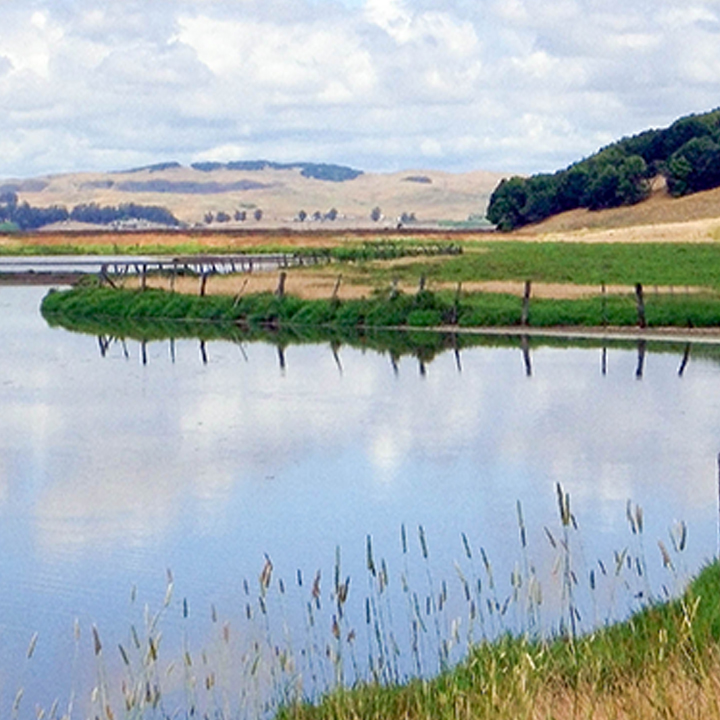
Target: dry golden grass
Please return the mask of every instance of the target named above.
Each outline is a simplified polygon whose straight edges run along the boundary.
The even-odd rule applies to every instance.
[[[206,295],[227,295],[250,294],[276,291],[278,284],[278,274],[274,272],[255,272],[247,275],[216,275],[208,277],[205,288]],[[285,292],[303,299],[327,299],[331,297],[337,280],[337,274],[318,271],[309,271],[298,272],[288,271],[285,286]],[[337,295],[339,299],[346,300],[366,297],[372,290],[371,286],[341,282]],[[200,291],[201,279],[186,277],[177,277],[174,283],[174,291],[197,295]],[[167,290],[171,288],[171,279],[166,277],[148,277],[146,286]],[[124,284],[126,288],[138,288],[140,282],[138,278],[128,277]]]
[[[572,234],[574,239],[590,242],[621,241],[634,242],[642,241],[663,242],[693,242],[714,240],[713,233],[720,229],[720,188],[675,199],[668,194],[663,183],[658,181],[649,199],[639,204],[595,212],[579,209],[553,216],[540,223],[523,229],[517,235],[547,239],[558,239],[568,233]]]
[[[441,219],[464,220],[471,214],[483,213],[491,193],[503,174],[480,171],[460,174],[428,170],[410,170],[394,173],[366,173],[351,181],[331,182],[303,177],[298,170],[227,171],[202,172],[185,167],[156,172],[118,173],[84,173],[60,175],[40,178],[49,185],[40,192],[21,192],[20,198],[38,206],[60,204],[68,207],[93,202],[104,205],[116,205],[129,202],[166,207],[180,219],[190,223],[202,222],[205,213],[223,211],[233,215],[235,210],[246,209],[251,216],[254,208],[262,209],[264,218],[260,225],[266,227],[293,222],[301,209],[311,216],[314,212],[327,213],[332,207],[337,209],[343,222],[369,224],[370,211],[378,205],[391,226],[403,212],[414,212],[420,221],[433,221]],[[118,184],[126,181],[145,182],[158,181],[230,184],[245,181],[266,186],[261,188],[210,194],[188,194],[118,191]],[[407,179],[421,176],[431,182],[414,182]],[[245,224],[258,225],[253,219]]]

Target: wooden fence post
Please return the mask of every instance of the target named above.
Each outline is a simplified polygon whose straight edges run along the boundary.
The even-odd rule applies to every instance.
[[[206,293],[206,287],[208,276],[207,272],[203,272],[201,278],[201,280],[199,294],[202,297],[204,297]]]
[[[285,293],[285,283],[287,275],[285,271],[281,271],[279,277],[278,285],[275,293],[278,298],[283,298]]]
[[[337,278],[332,292],[331,299],[334,303],[338,298],[338,294],[340,286],[342,279],[342,273]]]
[[[530,301],[531,289],[531,280],[526,280],[524,288],[523,301],[521,317],[521,326],[528,326],[529,316]]]
[[[638,283],[635,285],[635,289],[638,317],[638,324],[640,328],[646,328],[646,321],[644,297],[642,284]]]

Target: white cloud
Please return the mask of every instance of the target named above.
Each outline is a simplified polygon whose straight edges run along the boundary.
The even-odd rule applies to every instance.
[[[345,0],[242,0],[166,0],[160,3],[112,0],[63,3],[38,0],[29,7],[0,3],[0,109],[0,136],[6,148],[0,175],[29,175],[47,171],[116,168],[131,157],[141,163],[172,159],[187,161],[233,147],[244,156],[343,162],[371,169],[389,169],[431,161],[449,169],[497,168],[521,171],[552,170],[596,149],[599,137],[611,139],[715,106],[720,88],[720,24],[716,2],[698,0],[681,8],[674,0],[637,4],[608,0],[505,0],[475,4],[457,0]],[[528,117],[538,124],[534,131],[525,127]]]

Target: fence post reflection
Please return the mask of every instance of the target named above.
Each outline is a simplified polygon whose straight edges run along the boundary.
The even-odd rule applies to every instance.
[[[682,377],[689,361],[690,357],[691,347],[691,343],[688,342],[685,347],[682,360],[680,366],[678,370],[678,376]]]
[[[529,339],[528,335],[521,335],[521,346],[526,376],[528,377],[532,377],[532,366],[530,350]]]
[[[638,341],[638,359],[635,376],[640,381],[643,377],[645,360],[646,350],[646,342],[643,338]]]

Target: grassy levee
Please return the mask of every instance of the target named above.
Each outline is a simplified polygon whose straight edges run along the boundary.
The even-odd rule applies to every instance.
[[[316,703],[298,703],[281,709],[279,720],[381,720],[447,719],[590,718],[720,718],[720,565],[716,562],[704,568],[680,599],[648,607],[623,622],[574,639],[568,637],[540,640],[507,635],[494,642],[483,643],[472,648],[465,662],[431,680],[413,680],[399,687],[370,683],[333,691]]]
[[[530,279],[536,282],[569,283],[598,286],[602,283],[630,285],[640,282],[647,286],[658,285],[682,287],[689,286],[720,290],[720,245],[715,243],[639,243],[529,242],[506,240],[501,242],[476,241],[464,243],[462,255],[445,258],[440,262],[419,258],[399,266],[373,269],[385,280],[391,278],[412,279],[423,275],[432,280],[451,282],[486,280],[521,280]]]
[[[385,294],[378,293],[368,298],[349,300],[304,300],[288,295],[281,298],[269,293],[240,296],[195,296],[152,289],[143,291],[90,287],[79,287],[70,290],[50,292],[43,301],[42,309],[45,316],[60,315],[73,319],[114,318],[133,320],[153,319],[167,321],[220,322],[283,327],[322,326],[339,328],[426,327],[453,326],[466,327],[520,326],[522,317],[522,299],[512,295],[489,293],[470,293],[457,295],[451,291]],[[528,321],[530,327],[547,328],[559,326],[634,326],[639,321],[633,295],[613,295],[573,300],[532,299]],[[645,303],[646,322],[649,327],[696,327],[711,328],[720,326],[720,297],[712,293],[671,295],[647,295]]]

